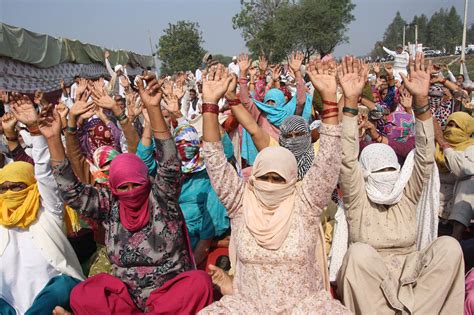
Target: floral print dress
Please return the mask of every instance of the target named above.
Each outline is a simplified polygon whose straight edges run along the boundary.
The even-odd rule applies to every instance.
[[[303,180],[297,186],[297,196],[291,221],[291,228],[286,239],[278,250],[269,250],[259,246],[245,224],[242,208],[243,193],[245,184],[225,158],[221,143],[204,142],[204,150],[206,166],[214,189],[228,211],[232,227],[232,238],[235,243],[236,259],[235,274],[233,282],[233,294],[224,296],[221,300],[201,310],[200,314],[345,314],[352,313],[336,300],[333,300],[325,288],[322,271],[316,258],[318,249],[324,248],[323,240],[319,238],[320,216],[322,208],[326,206],[336,185],[342,156],[340,134],[340,126],[321,124],[321,147],[310,169]]]
[[[178,204],[178,199],[181,186],[181,163],[178,159],[174,139],[162,140],[154,139],[157,146],[158,173],[153,182],[150,194],[150,222],[140,230],[136,232],[130,232],[121,224],[119,216],[119,202],[112,194],[109,188],[98,188],[80,183],[75,177],[70,164],[68,160],[53,168],[53,173],[56,179],[61,196],[68,205],[83,215],[103,224],[106,230],[105,241],[108,257],[112,263],[114,275],[125,283],[132,298],[137,306],[143,310],[147,299],[151,292],[179,274],[194,269],[189,249],[184,219]]]

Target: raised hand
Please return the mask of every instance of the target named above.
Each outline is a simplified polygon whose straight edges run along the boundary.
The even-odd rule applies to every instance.
[[[60,116],[57,110],[53,104],[49,104],[44,106],[39,116],[39,129],[41,133],[46,139],[50,139],[56,137],[60,137],[62,128]]]
[[[346,103],[350,102],[352,106],[357,106],[357,102],[367,81],[368,69],[367,65],[360,60],[351,56],[346,56],[343,60],[341,65],[337,69],[339,82],[343,90]]]
[[[317,58],[310,62],[307,67],[306,72],[316,90],[319,92],[324,100],[331,100],[336,98],[337,83],[336,76],[336,63],[332,60],[328,62],[322,62],[320,58]]]
[[[165,107],[170,113],[175,113],[179,111],[179,99],[176,95],[172,94],[168,94],[170,95],[164,95],[163,98],[166,104]]]
[[[415,104],[419,106],[423,106],[428,104],[428,94],[430,83],[430,77],[432,70],[432,64],[430,59],[427,67],[425,67],[424,60],[425,62],[423,53],[419,52],[416,55],[415,60],[412,59],[410,62],[410,73],[408,77],[401,73],[402,78],[405,86],[408,91],[412,94],[415,100]]]
[[[105,50],[104,52],[104,56],[107,60],[108,59],[110,55],[109,51]]]
[[[126,90],[130,87],[130,83],[128,79],[124,76],[121,76],[120,79],[120,85]]]
[[[82,78],[80,80],[79,78],[79,83],[77,85],[75,99],[86,100],[90,95],[88,92],[88,82],[86,79]]]
[[[12,113],[6,113],[1,117],[1,121],[4,132],[7,137],[12,137],[16,135],[16,133],[15,128],[17,123],[17,119],[15,117]]]
[[[250,60],[248,54],[240,54],[238,57],[238,65],[239,63],[240,73],[241,77],[246,77],[248,70],[252,62],[251,58]]]
[[[41,90],[37,90],[35,93],[34,98],[34,104],[42,105],[46,105],[48,104],[44,98],[44,94]]]
[[[393,77],[393,66],[390,64],[384,64],[385,73],[386,72],[388,77]]]
[[[28,96],[17,93],[13,93],[12,98],[11,107],[11,111],[17,120],[29,127],[37,124],[38,117],[38,113],[34,107],[33,103]]]
[[[281,75],[281,66],[278,64],[274,65],[276,66],[271,67],[272,74],[272,78],[274,81],[279,80],[279,79]]]
[[[232,76],[229,76],[227,71],[221,63],[216,67],[212,67],[207,78],[208,79],[203,79],[202,95],[203,99],[203,103],[208,103],[217,104],[219,100],[223,97],[227,90],[232,80]]]
[[[404,108],[406,111],[411,113],[412,107],[413,98],[411,94],[405,89],[403,89],[400,94],[400,103]]]
[[[164,80],[162,79],[158,80],[154,74],[149,74],[143,77],[142,77],[137,81],[140,97],[143,102],[144,106],[148,108],[151,107],[155,107],[159,108],[162,96],[160,89],[163,84]],[[147,88],[144,87],[143,80],[147,81]]]
[[[92,110],[94,107],[94,103],[91,101],[89,102],[77,100],[73,105],[70,110],[70,117],[75,119],[85,113]]]
[[[264,74],[266,71],[268,67],[268,62],[265,56],[259,56],[259,67],[261,74]]]
[[[94,82],[94,87],[92,91],[92,97],[95,104],[100,107],[111,110],[116,106],[117,106],[116,102],[112,97],[108,95],[103,86],[100,86],[100,83],[97,81],[98,82]]]
[[[300,72],[301,66],[304,59],[304,54],[301,52],[293,52],[288,58],[288,62],[290,69],[292,69],[295,74],[299,72]]]
[[[373,71],[377,74],[380,73],[380,64],[378,63],[373,63],[372,66]]]
[[[69,111],[68,107],[62,102],[60,102],[60,103],[56,105],[56,109],[58,112],[61,118],[64,119],[66,118]]]
[[[236,75],[234,74],[230,74],[231,78],[231,81],[226,92],[225,96],[230,99],[235,99],[237,98],[236,95],[237,84],[238,80]]]

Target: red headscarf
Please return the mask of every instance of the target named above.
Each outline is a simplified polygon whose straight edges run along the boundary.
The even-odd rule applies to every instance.
[[[136,232],[145,226],[150,221],[149,202],[149,197],[151,189],[151,184],[148,175],[148,168],[140,158],[134,154],[127,153],[119,155],[111,161],[109,172],[109,181],[112,193],[119,199],[119,207],[120,220],[123,226],[128,230],[132,232]],[[118,191],[117,188],[126,183],[133,183],[141,185],[129,191],[123,192]]]

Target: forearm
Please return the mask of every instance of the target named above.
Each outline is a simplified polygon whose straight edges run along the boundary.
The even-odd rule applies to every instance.
[[[243,107],[244,106],[240,104],[238,105],[231,106],[232,113],[238,121],[247,131],[251,136],[254,143],[258,151],[260,151],[269,145],[270,141],[270,136],[263,129],[259,127],[257,123],[253,118],[251,114]]]
[[[50,153],[51,159],[51,164],[53,167],[58,165],[62,163],[66,158],[66,156],[60,135],[55,136],[47,139],[48,148]]]
[[[130,119],[128,118],[127,118],[119,122],[121,123],[122,131],[124,135],[128,145],[128,152],[130,153],[134,153],[136,152],[139,140],[139,136],[135,128],[132,124]]]
[[[297,104],[295,114],[299,116],[302,115],[306,101],[306,90],[303,78],[302,77],[300,72],[298,71],[296,75],[296,87],[297,91],[296,98]]]
[[[369,110],[373,110],[377,107],[376,106],[374,102],[370,100],[365,98],[366,97],[362,97],[361,100],[362,105],[366,106]]]

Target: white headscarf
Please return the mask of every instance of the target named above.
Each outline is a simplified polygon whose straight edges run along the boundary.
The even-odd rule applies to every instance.
[[[366,191],[369,199],[373,202],[378,204],[391,205],[398,203],[402,198],[404,189],[412,173],[414,162],[414,151],[410,152],[406,159],[403,168],[401,168],[394,150],[389,145],[378,143],[367,146],[362,152],[359,160],[364,172],[364,178],[366,182]],[[396,170],[377,172],[386,168],[393,168]]]

